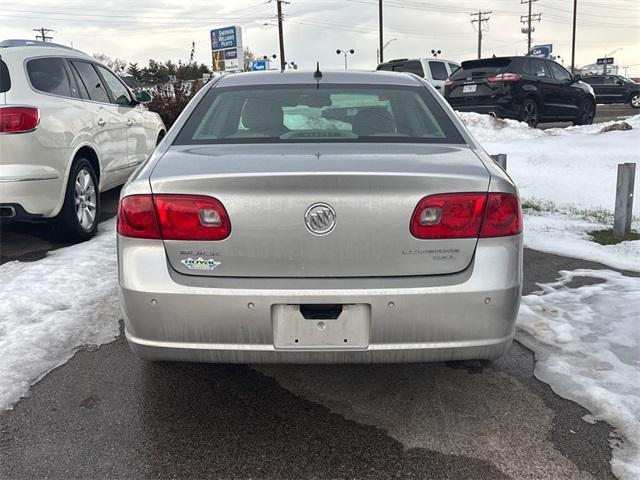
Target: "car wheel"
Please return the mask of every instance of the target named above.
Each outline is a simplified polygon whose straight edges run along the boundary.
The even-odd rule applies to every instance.
[[[629,103],[631,107],[636,108],[640,108],[640,93],[634,93],[631,97]]]
[[[538,105],[536,101],[530,98],[526,99],[521,108],[519,116],[519,120],[526,123],[531,127],[534,128],[537,126],[539,119]]]
[[[55,233],[66,240],[81,241],[89,239],[96,233],[99,220],[100,208],[100,201],[97,178],[94,170],[89,161],[83,158],[77,158],[72,166],[67,184],[64,203],[62,209],[57,217],[54,225]]]
[[[593,101],[586,99],[579,110],[577,118],[573,121],[574,125],[592,125],[595,115],[595,104]]]

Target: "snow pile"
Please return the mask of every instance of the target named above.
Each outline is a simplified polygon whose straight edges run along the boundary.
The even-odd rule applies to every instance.
[[[577,270],[572,272],[561,270],[559,281],[541,286],[542,294],[524,296],[518,319],[516,339],[536,352],[535,376],[551,386],[559,396],[578,402],[593,414],[584,420],[603,420],[614,426],[625,437],[625,441],[613,443],[612,471],[621,479],[640,479],[640,331],[638,323],[640,316],[640,278],[628,277],[609,270]],[[598,278],[601,283],[573,288],[567,287],[571,281],[583,277]]]
[[[117,293],[117,267],[115,233],[115,218],[100,225],[101,233],[91,241],[54,251],[48,257],[33,263],[12,262],[0,266],[0,384],[0,410],[10,408],[21,397],[27,394],[30,385],[36,382],[51,370],[69,360],[80,347],[104,344],[114,340],[119,333],[120,310]]]

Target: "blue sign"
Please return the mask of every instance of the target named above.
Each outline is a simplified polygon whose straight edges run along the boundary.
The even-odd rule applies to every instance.
[[[252,70],[255,71],[262,71],[267,70],[267,61],[265,60],[257,60],[252,63]]]
[[[550,58],[552,53],[553,45],[551,44],[546,44],[544,45],[537,45],[532,48],[528,54],[528,56],[538,57],[545,58]]]
[[[236,27],[228,27],[224,28],[216,29],[210,31],[211,43],[212,51],[234,48],[238,47],[237,46],[237,31]]]
[[[598,58],[597,61],[597,65],[610,65],[614,63],[614,58],[612,57],[607,57],[603,58]]]

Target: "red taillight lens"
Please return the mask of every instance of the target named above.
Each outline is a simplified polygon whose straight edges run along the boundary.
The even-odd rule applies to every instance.
[[[39,119],[39,109],[32,107],[24,107],[0,106],[0,133],[21,133],[33,130],[38,127]]]
[[[488,77],[487,80],[489,82],[513,82],[521,80],[521,75],[512,73],[504,73]]]
[[[151,195],[132,195],[122,199],[119,205],[118,211],[117,230],[118,234],[128,237],[150,239],[160,239],[160,233],[153,205],[153,199]]]
[[[519,201],[516,196],[502,193],[461,193],[435,195],[423,198],[418,204],[412,216],[410,227],[411,234],[415,237],[421,239],[432,239],[481,238],[507,236],[517,234],[522,231],[522,219]]]
[[[454,84],[454,81],[448,78],[448,79],[445,80],[445,86],[450,86]]]
[[[481,227],[486,197],[486,193],[462,193],[458,194],[447,194],[435,195],[423,198],[418,204],[411,219],[410,230],[413,236],[422,239],[467,238],[477,238]]]
[[[211,197],[190,195],[154,195],[154,201],[160,226],[161,235],[164,240],[221,240],[227,238],[231,232],[231,225],[225,207],[216,199]]]
[[[488,197],[487,204],[481,234],[481,238],[508,236],[517,234],[522,232],[522,214],[519,199],[513,195],[502,193],[490,193]]]

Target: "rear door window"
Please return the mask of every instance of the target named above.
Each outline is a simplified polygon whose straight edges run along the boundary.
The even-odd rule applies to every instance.
[[[48,57],[34,59],[27,61],[27,73],[32,86],[36,90],[46,93],[63,96],[72,97],[71,88],[64,62],[61,58]]]
[[[110,103],[110,99],[100,77],[98,75],[91,63],[82,61],[72,61],[71,63],[76,70],[85,89],[90,99],[97,102]]]
[[[431,76],[433,80],[446,80],[449,75],[446,68],[444,62],[434,61],[429,61],[429,65]]]
[[[4,93],[10,90],[11,86],[11,81],[9,72],[8,67],[4,61],[0,57],[0,93]]]
[[[581,80],[591,85],[599,85],[603,83],[603,78],[601,77],[583,77]]]
[[[542,78],[551,78],[551,75],[547,67],[545,60],[536,58],[530,58],[525,69],[525,73],[535,77]]]
[[[404,72],[416,74],[420,77],[424,78],[424,71],[422,65],[420,61],[402,61],[404,62],[391,63],[393,71],[400,72]]]

